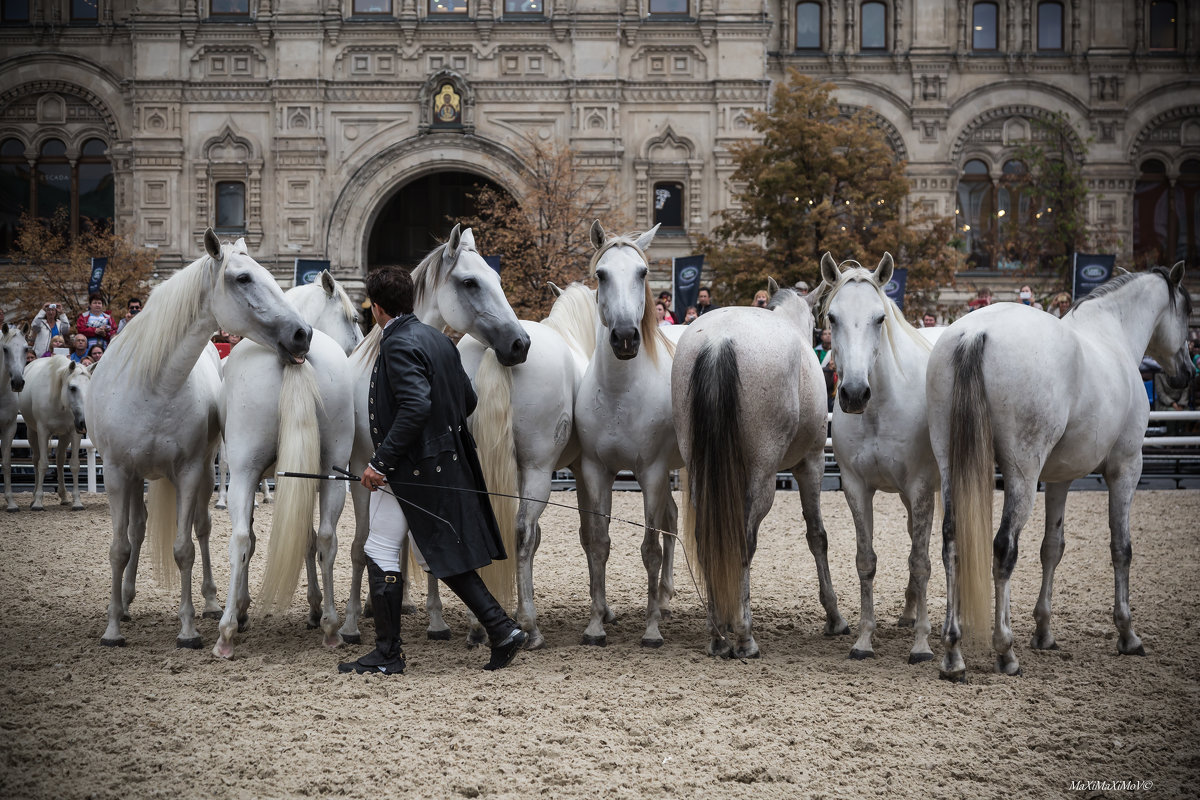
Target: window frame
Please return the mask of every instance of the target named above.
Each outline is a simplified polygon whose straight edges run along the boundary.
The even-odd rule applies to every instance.
[[[25,7],[25,16],[10,18],[8,12],[8,4],[7,0],[0,0],[0,24],[10,25],[27,25],[31,22],[33,7],[33,0],[26,0]]]
[[[538,0],[541,7],[537,10],[530,10],[510,9],[509,4],[517,5],[528,0],[504,0],[504,9],[501,14],[505,17],[544,17],[546,0]]]
[[[1035,47],[1036,52],[1045,53],[1061,53],[1065,51],[1066,45],[1065,25],[1066,19],[1066,10],[1064,4],[1058,0],[1043,0],[1037,4],[1035,11],[1035,28],[1036,32]],[[1058,47],[1042,47],[1042,11],[1050,7],[1056,7],[1058,14]]]
[[[218,179],[213,182],[213,230],[218,233],[245,233],[248,226],[247,183],[244,179]],[[241,226],[220,225],[221,206],[221,196],[220,189],[222,185],[235,185],[241,187]]]
[[[648,0],[646,8],[647,18],[675,18],[673,19],[688,18],[691,16],[691,0],[684,0],[684,9],[681,11],[656,11],[654,7],[656,3],[669,2],[678,2],[678,0]]]
[[[890,40],[888,28],[889,14],[889,8],[887,3],[880,0],[865,0],[859,4],[858,26],[859,30],[859,52],[870,54],[886,53],[890,51]],[[877,6],[882,10],[883,16],[882,26],[883,44],[877,47],[867,47],[865,43],[866,31],[865,11],[868,6]]]
[[[682,179],[667,178],[654,181],[651,185],[651,219],[653,224],[660,224],[655,196],[660,187],[674,187],[678,188],[679,212],[679,225],[668,225],[662,221],[660,230],[664,233],[681,233],[686,232],[686,223],[687,217],[686,212],[687,190],[686,182]]]
[[[435,9],[434,4],[440,0],[427,0],[425,7],[427,17],[437,19],[465,19],[470,17],[471,8],[471,4],[470,0],[447,0],[447,2],[463,2],[465,7],[461,10],[448,10],[440,11]]]
[[[981,0],[972,4],[972,11],[969,24],[971,33],[970,46],[971,52],[989,53],[998,53],[1000,49],[1000,4],[991,0]],[[992,47],[985,47],[976,45],[976,36],[978,21],[977,14],[982,7],[992,8],[993,14]]]
[[[394,17],[394,4],[393,0],[385,0],[388,9],[381,11],[361,11],[357,7],[360,0],[350,0],[350,16],[357,18],[363,17],[376,19],[390,17]]]
[[[85,17],[76,16],[76,8],[77,4],[81,3],[85,5],[89,4],[87,0],[69,0],[68,17],[71,24],[98,24],[100,17],[100,0],[92,0],[91,4],[95,9],[95,16]]]
[[[824,51],[824,4],[813,0],[801,0],[793,6],[793,49],[800,52],[811,53]],[[799,42],[799,34],[798,25],[800,21],[800,9],[803,5],[817,10],[817,45],[813,47],[806,46],[802,47]]]
[[[1180,16],[1180,3],[1176,0],[1149,0],[1147,5],[1146,30],[1146,46],[1148,51],[1152,53],[1161,53],[1165,54],[1178,53],[1180,49],[1179,39],[1182,26]],[[1155,40],[1154,11],[1156,5],[1164,5],[1169,2],[1173,7],[1173,15],[1174,19],[1171,32],[1172,44],[1168,47],[1157,47],[1153,44]]]
[[[245,5],[246,11],[218,11],[214,9],[214,3],[218,0],[208,0],[208,17],[218,19],[226,19],[247,20],[251,18],[251,4],[250,0],[241,0]]]

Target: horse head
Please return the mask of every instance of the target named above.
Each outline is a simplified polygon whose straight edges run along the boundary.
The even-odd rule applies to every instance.
[[[285,293],[285,297],[292,302],[304,320],[313,327],[331,337],[348,355],[363,337],[358,321],[358,313],[346,292],[327,269],[313,283],[294,287]]]
[[[635,238],[628,236],[607,237],[599,220],[594,220],[589,233],[591,243],[596,252],[592,258],[592,271],[597,280],[597,303],[601,322],[609,331],[609,342],[616,357],[622,360],[632,359],[638,355],[642,339],[658,329],[647,280],[648,266],[644,251],[648,248],[658,230],[659,224]]]
[[[82,366],[71,360],[67,366],[63,377],[60,400],[64,406],[70,409],[75,429],[80,435],[87,435],[85,409],[86,401],[91,382],[92,371],[88,368]]]
[[[16,326],[5,323],[0,326],[0,366],[7,369],[10,387],[13,392],[21,392],[25,384],[24,376],[25,358],[27,343],[25,337]]]
[[[880,351],[881,336],[888,313],[887,301],[882,289],[890,280],[895,267],[891,254],[886,252],[874,271],[869,271],[854,261],[845,261],[839,268],[830,253],[826,252],[821,261],[822,281],[830,286],[825,306],[825,317],[832,334],[832,343],[835,349],[834,363],[838,378],[838,400],[843,413],[859,414],[864,413],[871,396],[869,374]]]
[[[310,346],[312,328],[287,299],[271,274],[248,255],[244,239],[239,239],[232,245],[222,245],[210,227],[204,235],[205,250],[210,258],[209,267],[214,288],[211,311],[221,329],[249,338],[263,346],[277,351],[285,363],[302,363]]]
[[[1167,282],[1168,302],[1158,317],[1146,352],[1162,365],[1171,388],[1185,388],[1197,372],[1188,352],[1188,328],[1192,307],[1191,297],[1183,283],[1185,264],[1181,259],[1169,271],[1164,268],[1155,268],[1153,272],[1163,277]]]
[[[498,275],[479,254],[471,229],[456,224],[447,242],[432,252],[413,273],[417,287],[417,316],[427,322],[438,317],[453,329],[470,334],[493,350],[501,366],[514,366],[525,362],[531,340],[507,301]]]

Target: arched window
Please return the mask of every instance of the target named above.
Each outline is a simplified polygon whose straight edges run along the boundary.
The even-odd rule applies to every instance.
[[[654,185],[654,208],[653,219],[656,224],[661,224],[663,229],[672,229],[681,230],[683,226],[683,206],[684,188],[682,183],[676,182],[659,182]]]
[[[66,145],[59,139],[48,139],[41,145],[35,171],[35,205],[37,216],[45,218],[52,218],[60,207],[65,207],[69,213],[71,209],[71,167],[66,156]]]
[[[1004,258],[1004,247],[1016,233],[1018,226],[1028,225],[1031,221],[1032,200],[1022,184],[1027,171],[1026,165],[1018,160],[1009,160],[1003,164],[1001,181],[997,189],[996,218],[997,216],[996,233],[997,244],[1000,250],[998,261]]]
[[[881,2],[867,2],[862,4],[860,21],[861,27],[861,49],[865,51],[874,50],[881,51],[887,49],[887,12],[886,5]]]
[[[1177,31],[1179,27],[1178,23],[1176,2],[1156,0],[1150,3],[1149,24],[1149,50],[1154,51],[1173,51],[1177,49]]]
[[[216,185],[216,210],[215,229],[219,232],[235,233],[245,231],[246,223],[245,205],[246,189],[245,183],[238,181],[218,181]]]
[[[1063,49],[1063,5],[1058,2],[1040,2],[1037,8],[1037,50],[1042,51],[1059,51]]]
[[[958,234],[965,244],[968,264],[974,269],[989,269],[993,266],[992,248],[994,240],[993,220],[996,201],[993,183],[986,162],[973,158],[964,165],[957,192],[956,224]]]
[[[796,5],[795,24],[796,34],[795,49],[800,50],[820,50],[822,46],[821,36],[822,22],[822,8],[820,3],[814,2],[801,2]]]
[[[972,50],[979,51],[994,51],[998,49],[998,5],[993,2],[977,2],[972,8]]]
[[[1135,186],[1133,248],[1135,260],[1140,263],[1163,264],[1175,248],[1171,229],[1170,196],[1166,166],[1161,160],[1151,159],[1141,163],[1139,178]]]
[[[30,209],[30,193],[31,187],[29,166],[25,156],[25,145],[14,137],[0,141],[0,255],[11,251],[21,213]]]
[[[99,139],[89,139],[83,145],[77,167],[78,216],[94,227],[102,227],[110,225],[115,211],[113,168],[107,156],[107,145]]]

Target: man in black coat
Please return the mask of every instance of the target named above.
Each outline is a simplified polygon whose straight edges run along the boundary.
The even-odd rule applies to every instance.
[[[413,314],[413,283],[408,273],[400,268],[383,268],[368,275],[367,290],[376,322],[383,328],[379,353],[372,371],[369,412],[374,454],[363,474],[361,483],[373,492],[387,485],[395,498],[372,495],[372,520],[367,542],[368,576],[376,623],[376,650],[357,661],[339,664],[339,671],[395,673],[405,668],[399,633],[402,589],[398,556],[404,537],[410,534],[425,568],[452,589],[488,631],[492,653],[486,669],[500,669],[511,662],[528,637],[492,597],[475,570],[506,556],[488,497],[474,442],[465,421],[476,406],[476,397],[453,342],[439,331],[418,321]]]

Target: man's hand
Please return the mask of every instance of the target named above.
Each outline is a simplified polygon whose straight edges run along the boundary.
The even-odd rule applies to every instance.
[[[361,479],[361,484],[369,490],[373,492],[382,487],[386,484],[386,478],[372,467],[368,465],[364,470]]]

